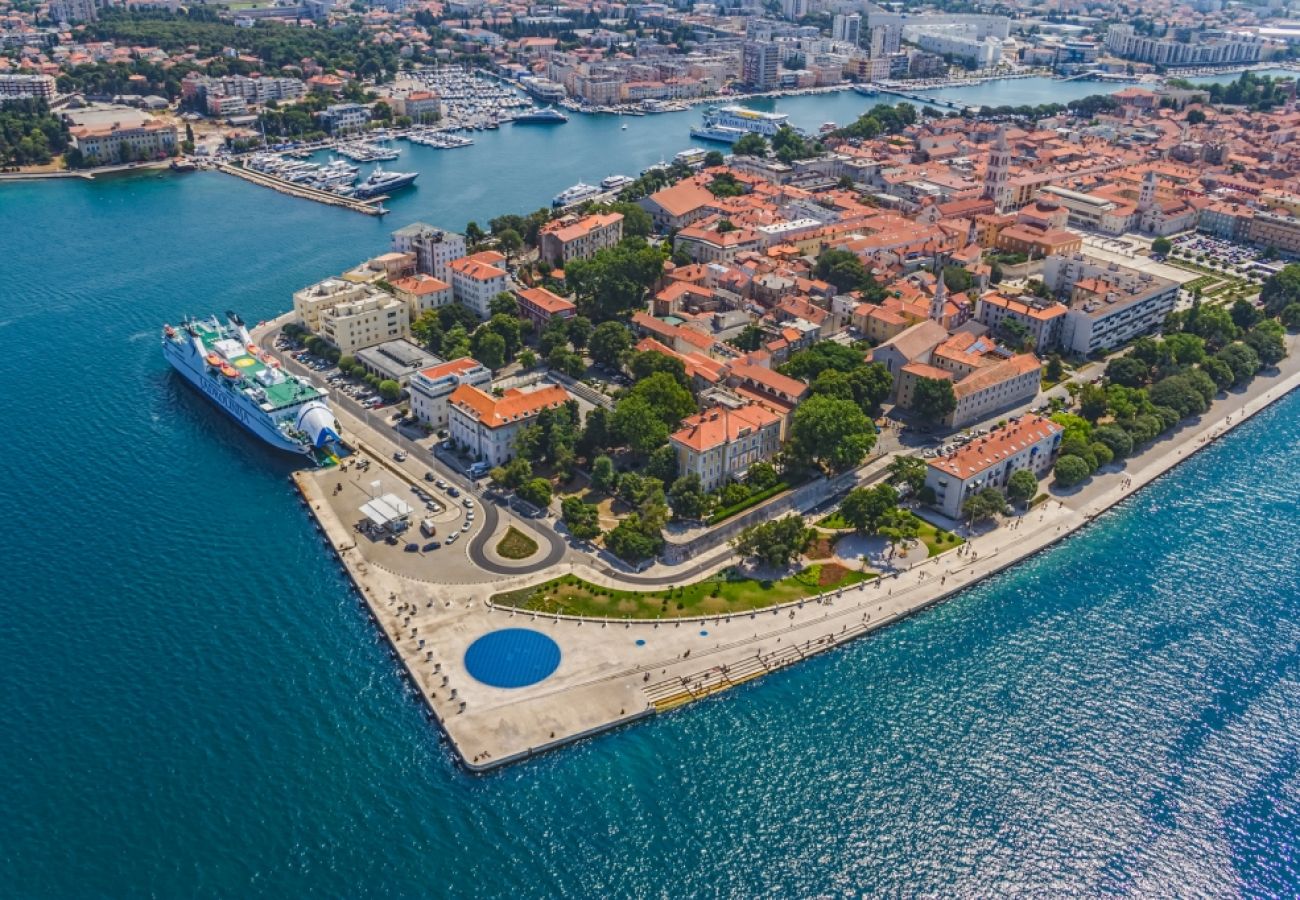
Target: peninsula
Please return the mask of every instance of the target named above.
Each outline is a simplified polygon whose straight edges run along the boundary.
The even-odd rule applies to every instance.
[[[1226,232],[1230,173],[1146,159],[1100,136],[1082,136],[1087,157],[1071,158],[1070,127],[1101,114],[1142,129],[1143,94],[1060,112],[1053,132],[919,114],[907,104],[874,108],[857,122],[815,140],[785,125],[643,173],[616,193],[453,231],[418,222],[395,230],[388,251],[295,293],[292,312],[252,331],[286,368],[329,389],[349,453],[339,464],[295,475],[306,506],[466,766],[484,770],[738,685],[896,621],[1058,541],[1294,388],[1300,378],[1293,331],[1300,326],[1300,268],[1275,259],[1290,239],[1263,208],[1239,197]],[[1185,118],[1217,117],[1219,131],[1280,114],[1212,106],[1210,96],[1186,96]],[[1271,95],[1279,83],[1246,77],[1241,84]],[[916,197],[921,180],[950,198]],[[914,162],[929,153],[954,162]]]

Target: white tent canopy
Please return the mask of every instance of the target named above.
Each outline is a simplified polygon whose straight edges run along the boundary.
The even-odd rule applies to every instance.
[[[406,519],[412,511],[411,507],[395,494],[387,493],[368,502],[360,507],[360,511],[372,522],[378,527],[388,527],[392,524]]]

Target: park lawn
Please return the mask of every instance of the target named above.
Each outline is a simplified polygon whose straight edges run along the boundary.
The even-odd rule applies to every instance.
[[[496,547],[496,552],[504,558],[514,560],[520,560],[528,558],[537,552],[538,548],[536,541],[516,528],[511,526]]]
[[[837,509],[816,523],[817,527],[834,530],[848,529],[854,527],[843,518],[841,511]]]
[[[533,587],[497,594],[492,599],[495,604],[528,610],[604,618],[639,618],[644,619],[718,615],[761,609],[813,596],[823,591],[849,586],[877,577],[874,573],[863,573],[832,563],[807,566],[797,574],[772,582],[743,577],[730,568],[700,583],[654,591],[626,591],[594,585],[574,576],[564,576]]]
[[[928,559],[958,547],[966,541],[952,532],[945,532],[949,537],[941,541],[939,537],[939,529],[923,519],[918,537],[926,544],[928,551]]]

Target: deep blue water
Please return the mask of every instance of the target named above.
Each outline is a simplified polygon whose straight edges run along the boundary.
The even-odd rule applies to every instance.
[[[296,503],[284,459],[264,452],[167,371],[155,345],[160,321],[233,306],[254,320],[286,308],[292,290],[382,249],[388,230],[417,215],[446,226],[535,203],[599,166],[565,157],[528,185],[461,201],[453,183],[430,177],[386,223],[296,200],[214,174],[0,187],[0,403],[8,437],[0,534],[7,559],[0,615],[0,881],[7,896],[529,896],[818,894],[1296,896],[1300,789],[1300,395],[1272,408],[1060,547],[954,600],[853,646],[693,707],[482,778],[458,770]],[[559,135],[519,139],[519,160]]]

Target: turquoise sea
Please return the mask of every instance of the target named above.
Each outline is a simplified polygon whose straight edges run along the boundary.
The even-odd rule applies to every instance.
[[[679,117],[573,121],[560,129],[486,135],[475,148],[443,153],[384,223],[281,196],[218,174],[0,186],[0,411],[7,426],[0,537],[7,562],[0,598],[0,883],[6,896],[734,896],[767,895],[1296,896],[1300,891],[1300,395],[1284,400],[1059,547],[941,606],[842,650],[690,708],[481,778],[459,770],[294,499],[285,460],[262,450],[169,372],[156,347],[159,322],[234,307],[254,321],[285,309],[292,290],[383,249],[388,231],[416,217],[449,227],[541,203],[569,183],[639,166],[682,148]],[[808,100],[797,115],[812,123],[849,116]]]

